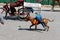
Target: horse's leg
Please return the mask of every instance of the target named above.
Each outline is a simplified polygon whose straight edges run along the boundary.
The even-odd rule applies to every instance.
[[[31,28],[33,25],[33,23],[30,27],[30,30]]]

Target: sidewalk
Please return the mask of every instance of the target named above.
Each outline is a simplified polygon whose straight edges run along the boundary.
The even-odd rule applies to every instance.
[[[48,6],[48,8],[53,6],[50,5],[43,5],[41,6],[47,8]],[[0,3],[0,7],[1,6],[5,5],[5,3]],[[59,8],[59,6],[57,5],[54,7]]]
[[[47,8],[53,7],[50,5],[42,5],[42,7]],[[59,5],[55,5],[54,7],[59,8]]]

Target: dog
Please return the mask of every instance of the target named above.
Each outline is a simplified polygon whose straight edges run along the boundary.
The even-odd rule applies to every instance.
[[[26,19],[26,21],[29,21],[33,24],[31,25],[30,26],[30,30],[32,26],[35,26],[35,31],[37,29],[37,25],[41,23],[36,19],[30,16],[27,16]],[[55,21],[54,20],[46,19],[48,18],[43,18],[43,20],[42,20],[46,28],[45,27],[44,31],[47,30],[48,31],[49,30],[48,21],[51,22]]]

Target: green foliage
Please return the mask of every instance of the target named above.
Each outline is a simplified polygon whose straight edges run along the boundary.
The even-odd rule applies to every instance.
[[[0,3],[6,3],[17,2],[19,0],[0,0]]]

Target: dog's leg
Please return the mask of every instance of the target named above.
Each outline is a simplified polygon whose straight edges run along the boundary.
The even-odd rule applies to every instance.
[[[46,23],[46,28],[48,32],[49,28],[49,27]]]
[[[31,28],[33,25],[33,23],[30,27],[30,30]]]
[[[37,30],[37,25],[35,25],[35,30]]]

